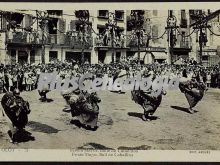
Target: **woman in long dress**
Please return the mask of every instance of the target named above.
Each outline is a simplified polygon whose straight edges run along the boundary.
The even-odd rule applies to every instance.
[[[204,83],[196,81],[195,79],[188,78],[186,70],[183,70],[182,77],[180,80],[179,87],[182,93],[184,93],[189,104],[188,112],[192,113],[196,112],[191,108],[194,108],[201,99],[203,98],[205,89],[206,89],[206,86],[204,86]]]

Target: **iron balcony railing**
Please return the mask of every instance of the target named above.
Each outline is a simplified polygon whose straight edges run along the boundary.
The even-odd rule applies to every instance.
[[[41,44],[42,42],[41,38],[40,38],[38,33],[21,32],[17,32],[13,33],[14,32],[11,32],[7,33],[7,43],[12,43],[27,44]]]
[[[61,44],[65,46],[70,46],[71,48],[80,49],[91,49],[93,46],[93,39],[91,35],[82,36],[78,36],[64,35],[62,40],[64,41]]]
[[[110,38],[102,36],[97,36],[99,37],[95,38],[95,46],[98,47],[106,47],[113,48],[111,47],[118,48],[124,48],[125,46],[125,39],[123,38],[113,38],[113,41],[112,38],[108,37]]]
[[[49,34],[45,42],[47,44],[59,44],[58,37],[60,37],[56,34]]]
[[[131,37],[127,37],[126,44],[127,47],[138,47],[138,39],[137,36],[133,36]],[[141,38],[140,41],[140,45],[139,46],[141,47],[145,47],[149,44],[147,43],[148,41],[148,36],[145,36]]]
[[[180,45],[179,43],[180,48],[191,48],[191,42],[189,41],[180,41]]]
[[[84,37],[79,35],[73,36],[75,35],[59,34],[46,34],[45,33],[44,38],[42,41],[42,36],[37,33],[19,32],[15,32],[17,33],[13,33],[7,34],[7,43],[11,43],[28,44],[37,44],[56,45],[60,45],[78,49],[82,49],[82,48],[86,49],[90,49],[93,45],[93,39],[91,35],[85,35]]]

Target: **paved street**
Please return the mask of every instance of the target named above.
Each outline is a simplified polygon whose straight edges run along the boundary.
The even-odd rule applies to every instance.
[[[48,97],[55,100],[50,103],[42,103],[38,100],[39,96],[37,91],[27,92],[23,92],[21,95],[30,102],[32,112],[29,117],[29,123],[26,130],[32,133],[36,140],[21,143],[14,145],[8,142],[7,130],[8,128],[5,120],[1,115],[0,120],[0,148],[6,148],[10,147],[19,148],[46,149],[58,149],[81,148],[95,148],[100,149],[104,148],[135,149],[153,149],[170,150],[174,149],[183,150],[201,149],[208,150],[220,150],[220,144],[220,89],[209,89],[202,100],[195,108],[198,112],[194,114],[188,114],[184,108],[189,106],[184,95],[178,91],[168,91],[168,93],[163,99],[161,105],[156,112],[157,119],[149,122],[145,122],[140,119],[143,112],[142,108],[131,100],[129,92],[125,94],[119,94],[107,91],[103,91],[98,93],[102,100],[100,105],[99,128],[95,131],[91,131],[80,128],[70,123],[71,119],[71,114],[62,111],[65,103],[59,92],[54,91],[49,93]]]

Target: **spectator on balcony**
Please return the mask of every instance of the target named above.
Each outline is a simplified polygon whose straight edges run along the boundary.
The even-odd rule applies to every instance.
[[[124,46],[125,42],[125,36],[122,36],[121,39],[121,48],[126,47]]]
[[[108,29],[106,29],[103,39],[104,46],[108,46],[108,44],[110,36],[110,30]]]
[[[8,41],[11,42],[12,42],[14,33],[14,31],[10,28],[8,32]]]
[[[34,34],[32,32],[28,32],[29,36],[29,43],[33,43],[34,39]]]
[[[34,34],[35,34],[36,43],[39,44],[40,44],[40,37],[39,32],[36,31]]]
[[[115,37],[113,42],[115,47],[120,47],[120,42],[118,36]]]
[[[103,46],[103,38],[101,34],[99,34],[96,39],[97,43],[96,41],[97,46]]]

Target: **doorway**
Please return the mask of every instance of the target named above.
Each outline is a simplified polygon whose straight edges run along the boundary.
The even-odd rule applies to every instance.
[[[28,63],[28,53],[25,51],[18,51],[18,62],[19,64],[23,64]]]

